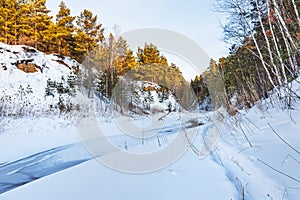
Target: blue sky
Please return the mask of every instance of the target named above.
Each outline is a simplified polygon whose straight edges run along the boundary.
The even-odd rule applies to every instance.
[[[91,10],[93,13],[98,15],[99,22],[101,22],[106,30],[106,34],[108,34],[116,24],[121,28],[121,32],[129,31],[141,28],[161,28],[175,31],[184,35],[193,40],[203,48],[210,57],[217,59],[227,54],[228,48],[222,40],[222,29],[220,23],[221,18],[219,14],[212,11],[212,5],[215,0],[192,0],[188,1],[176,0],[153,0],[149,1],[141,0],[128,0],[124,1],[116,0],[85,0],[81,1],[77,0],[63,0],[71,10],[73,15],[77,15],[85,8]],[[61,0],[48,0],[47,5],[54,15],[57,13],[58,5]]]

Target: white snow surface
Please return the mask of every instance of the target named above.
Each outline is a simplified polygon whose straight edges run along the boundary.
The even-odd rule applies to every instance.
[[[193,152],[189,150],[174,164],[164,169],[152,173],[144,174],[136,174],[124,173],[108,168],[94,159],[87,161],[75,166],[44,177],[4,193],[0,194],[0,199],[105,199],[163,199],[199,199],[199,197],[207,199],[218,199],[222,198],[231,199],[238,195],[234,187],[226,175],[226,171],[209,157],[204,160],[199,160]],[[75,130],[72,130],[72,125],[65,122],[61,122],[58,118],[50,122],[45,118],[36,120],[24,119],[14,123],[19,124],[17,129],[6,131],[0,135],[1,155],[1,162],[5,163],[16,160],[49,149],[63,145],[77,143],[79,140]],[[129,150],[135,152],[155,151],[159,148],[155,139],[153,140],[149,139],[145,144],[128,142]],[[80,151],[83,156],[82,150],[73,148],[69,154],[62,154],[60,159],[71,159],[72,156],[77,158]],[[38,133],[38,129],[32,132],[28,126],[36,126],[33,124],[47,124],[47,129]],[[119,132],[113,123],[100,122],[105,126],[112,131]],[[115,145],[123,144],[125,140],[112,140]],[[37,166],[38,168],[44,161],[39,159]],[[57,121],[62,123],[55,124]]]
[[[196,154],[195,148],[199,148],[203,143],[203,139],[213,124],[214,113],[201,114],[197,113],[172,113],[168,115],[162,113],[141,117],[137,116],[131,117],[117,114],[101,115],[98,119],[98,123],[107,138],[122,152],[126,146],[128,152],[137,153],[152,153],[167,147],[171,144],[180,127],[197,133],[194,143],[194,149],[189,148],[187,152],[175,162],[160,170],[145,174],[122,173],[105,166],[92,157],[85,148],[78,133],[76,120],[53,114],[49,116],[39,115],[18,117],[14,116],[0,116],[0,200],[39,199],[50,200],[54,199],[75,200],[87,199],[128,200],[142,199],[157,200],[172,199],[176,200],[187,199],[246,199],[299,200],[300,193],[300,100],[295,100],[292,105],[292,109],[281,109],[279,100],[271,98],[261,102],[249,110],[242,110],[234,117],[226,116],[222,133],[215,146],[204,159],[200,159]],[[0,91],[8,95],[15,96],[14,103],[18,104],[24,102],[16,94],[20,84],[25,85],[30,84],[34,93],[28,94],[27,99],[34,102],[41,109],[54,100],[44,99],[45,85],[48,78],[59,81],[62,75],[66,76],[71,73],[69,68],[52,60],[59,59],[56,55],[46,55],[37,51],[29,53],[24,50],[23,46],[8,46],[0,43],[0,61],[2,66],[6,66],[7,70],[0,69]],[[150,131],[160,129],[156,135],[143,142],[124,133],[124,128],[134,132],[133,125],[126,127],[130,123],[142,128],[154,122]],[[35,63],[40,66],[44,66],[43,73],[26,74],[11,64],[20,59],[26,59],[33,58]],[[296,80],[293,84],[293,89],[299,93],[299,85]],[[68,65],[76,64],[70,59],[66,57],[64,62]],[[183,115],[184,123],[180,120]],[[163,128],[159,128],[162,123]]]
[[[0,194],[1,199],[122,199],[237,199],[260,199],[299,199],[300,194],[299,187],[299,164],[300,155],[280,139],[272,130],[268,124],[289,144],[296,150],[300,150],[300,140],[298,136],[300,128],[300,106],[298,101],[294,110],[284,111],[273,108],[263,113],[255,107],[244,113],[240,113],[238,121],[253,146],[251,147],[239,129],[231,121],[227,121],[221,137],[214,151],[204,159],[199,159],[194,152],[190,149],[175,163],[161,170],[146,174],[134,174],[124,173],[108,168],[94,159],[89,159],[85,162],[44,177],[4,193]],[[69,144],[76,144],[80,141],[73,123],[57,118],[52,119],[42,118],[33,120],[28,118],[26,119],[19,119],[14,122],[7,123],[5,127],[15,124],[14,129],[5,128],[0,136],[1,156],[1,163],[15,161],[45,150]],[[154,151],[159,148],[155,139],[143,144],[139,141],[128,141],[128,150],[136,153],[138,151],[145,152]],[[61,155],[61,159],[73,159],[73,157],[89,157],[79,148],[75,148]],[[117,136],[116,132],[121,132],[113,122],[100,121],[100,125],[111,131],[108,135]],[[201,133],[206,130],[208,125],[203,125],[200,129],[199,134],[195,142],[196,148],[201,142]],[[112,139],[112,143],[122,148],[125,139],[121,137],[117,139]],[[172,141],[173,134],[165,136],[170,139],[164,145]],[[272,169],[263,163],[266,163],[278,171]],[[48,127],[41,131],[40,127]],[[232,118],[228,120],[236,120]]]

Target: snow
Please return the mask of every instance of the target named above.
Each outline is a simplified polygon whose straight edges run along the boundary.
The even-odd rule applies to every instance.
[[[82,145],[78,143],[79,139],[74,129],[74,125],[59,118],[50,121],[45,118],[35,119],[36,120],[24,119],[18,120],[14,122],[17,126],[13,129],[7,128],[8,124],[4,127],[4,133],[0,135],[1,147],[5,151],[1,151],[1,162],[4,163],[1,167],[0,180],[15,183],[27,181],[30,182],[24,185],[0,194],[1,199],[18,199],[20,198],[31,199],[41,198],[46,199],[81,199],[85,198],[92,199],[97,199],[101,198],[110,199],[118,199],[122,198],[131,199],[135,199],[140,196],[146,199],[160,199],[179,198],[198,199],[199,196],[211,199],[215,199],[220,198],[220,195],[229,199],[237,195],[235,189],[228,179],[222,168],[209,158],[202,161],[198,159],[192,151],[187,151],[175,164],[154,173],[143,174],[141,175],[126,173],[122,173],[106,167],[90,156],[84,149]],[[143,145],[140,141],[133,143],[134,139],[127,138],[128,144],[128,151],[148,153],[164,147],[158,147],[156,139],[151,139]],[[120,131],[113,122],[99,122],[113,133],[106,137],[112,137],[113,143],[117,145],[124,144],[124,137],[118,135]],[[69,168],[70,161],[77,161],[81,162],[83,160],[90,160]],[[162,145],[167,145],[171,141],[172,133],[168,132],[163,132],[160,134],[171,134],[167,142],[162,141]],[[31,174],[35,177],[42,177],[36,180],[30,180],[27,174]],[[200,181],[209,174],[210,178],[205,181]],[[168,123],[177,123],[179,122],[171,119]],[[179,117],[175,114],[172,114],[170,118]],[[37,124],[34,131],[31,127]],[[119,137],[118,141],[113,138],[117,136]],[[42,132],[40,127],[46,127]],[[61,162],[64,170],[61,171]],[[173,129],[167,125],[168,129]]]
[[[219,198],[230,199],[237,195],[234,188],[225,175],[222,168],[209,159],[200,162],[196,159],[194,154],[189,151],[186,155],[173,165],[168,168],[155,173],[139,175],[122,173],[103,166],[95,160],[92,160],[74,167],[68,170],[65,170],[41,179],[19,188],[3,194],[2,199],[17,199],[21,197],[25,199],[37,199],[42,198],[46,200],[55,199],[128,199],[199,199],[199,197],[205,199],[221,199]],[[203,179],[209,175],[205,182]]]
[[[60,146],[79,142],[78,136],[71,133],[75,132],[75,127],[71,125],[70,126],[71,122],[65,120],[57,117],[51,118],[42,117],[37,119],[34,119],[30,117],[26,117],[22,118],[14,119],[9,118],[5,118],[1,120],[2,126],[1,125],[0,142],[1,152],[0,163],[5,163],[23,158],[42,151]]]
[[[296,149],[300,149],[300,139],[296,136],[299,132],[300,107],[298,103],[294,111],[279,111],[275,107],[263,113],[256,108],[250,110],[237,116],[238,122],[244,129],[253,147],[251,148],[245,138],[232,122],[226,122],[226,126],[214,152],[203,159],[199,159],[194,152],[190,149],[177,161],[163,169],[152,173],[140,174],[123,173],[105,166],[95,159],[89,159],[86,154],[82,154],[88,161],[46,176],[25,185],[1,194],[1,199],[34,199],[38,198],[49,199],[121,199],[200,199],[241,199],[244,192],[245,199],[298,199],[300,194],[298,182],[267,167],[262,161],[294,178],[299,179],[299,154],[293,150],[278,138],[270,128],[268,124]],[[37,152],[65,144],[72,144],[79,141],[72,124],[63,124],[56,127],[54,131],[49,128],[48,133],[28,133],[29,129],[22,131],[28,125],[24,124],[14,131],[5,131],[5,134],[0,135],[1,149],[3,144],[15,144],[4,146],[6,150],[1,152],[1,162],[18,159]],[[112,130],[107,135],[115,145],[119,145],[120,149],[124,149],[124,140],[128,140],[128,150],[134,153],[138,152],[149,153],[158,149],[156,138],[144,144],[139,141],[133,142],[124,136],[118,136],[120,131],[113,122],[100,121],[103,128]],[[79,151],[75,149],[68,149],[68,153],[62,153],[62,158],[74,160]],[[22,147],[20,153],[13,152],[10,156],[5,155],[11,150],[20,147],[19,142]],[[169,139],[167,143],[171,143],[174,134],[166,135]],[[54,127],[54,123],[60,119],[55,119],[50,123]],[[7,141],[2,138],[14,137]],[[43,142],[42,138],[51,139]],[[206,127],[202,126],[201,130],[205,131]],[[40,138],[33,140],[39,134]],[[40,119],[46,123],[46,119]]]
[[[63,76],[66,80],[69,75],[74,75],[72,67],[76,68],[80,67],[79,63],[67,57],[61,58],[53,54],[51,55],[47,55],[31,47],[20,45],[8,45],[0,43],[0,97],[5,108],[6,114],[3,109],[1,115],[16,115],[21,111],[29,115],[39,114],[48,111],[49,105],[53,105],[58,102],[59,94],[54,97],[45,97],[45,89],[47,85],[47,81],[50,77],[51,81],[62,82],[66,85],[66,81],[61,80]],[[35,73],[25,73],[17,68],[16,63],[28,62],[40,67]],[[66,95],[61,95],[66,99],[69,97]],[[60,60],[65,64],[56,62]],[[23,93],[20,89],[21,86],[24,90]],[[28,87],[32,88],[29,91]]]
[[[286,144],[274,133],[272,129],[294,148],[300,150],[300,145],[299,130],[300,114],[299,110],[280,111],[275,108],[269,109],[267,113],[262,113],[253,107],[239,122],[248,136],[254,148],[251,148],[242,135],[231,129],[233,135],[223,134],[224,142],[219,143],[217,153],[232,179],[238,179],[245,188],[245,197],[252,199],[257,199],[263,197],[266,199],[298,199],[300,195],[300,189],[287,189],[290,188],[299,188],[299,180],[300,174],[298,169],[299,165],[300,154],[295,151]],[[276,171],[267,166],[268,165],[276,169]],[[288,175],[280,174],[279,171]],[[293,180],[294,177],[298,181]]]
[[[78,65],[71,58],[60,58],[56,55],[46,55],[33,49],[25,51],[23,46],[8,46],[0,43],[0,58],[2,66],[6,66],[7,70],[0,69],[0,97],[11,96],[10,104],[5,104],[1,111],[11,113],[11,115],[1,113],[0,118],[0,200],[27,199],[73,199],[176,199],[282,199],[297,200],[300,196],[300,136],[300,99],[292,101],[292,109],[282,109],[283,102],[272,96],[248,110],[240,110],[236,116],[231,117],[224,115],[224,123],[215,124],[220,118],[219,112],[224,113],[221,109],[215,112],[203,113],[193,113],[177,109],[172,113],[161,112],[144,115],[125,116],[115,112],[109,113],[94,113],[98,118],[91,120],[87,117],[92,110],[81,110],[83,116],[67,116],[56,113],[44,113],[39,110],[47,110],[49,105],[57,102],[57,98],[44,98],[46,82],[49,78],[60,81],[62,76],[68,76],[71,72],[68,66]],[[139,155],[151,154],[156,155],[162,150],[167,149],[182,136],[182,129],[193,143],[182,143],[185,148],[178,146],[180,154],[170,162],[147,173],[125,173],[103,164],[100,158],[114,158],[123,152]],[[108,148],[95,158],[85,142],[83,137],[95,124],[114,148]],[[32,62],[43,67],[43,72],[27,74],[11,65],[18,60],[33,58]],[[176,108],[176,100],[170,94],[165,104],[159,102],[158,93],[152,91],[153,103],[150,107],[165,110],[170,102]],[[29,83],[34,93],[25,94],[24,99],[17,95],[20,83],[25,87]],[[32,102],[31,107],[27,107],[27,115],[18,116],[16,106],[26,102]],[[300,88],[296,80],[292,86],[298,93]],[[75,102],[85,97],[79,92],[74,100]],[[137,82],[145,86],[160,87],[154,84]],[[137,169],[148,166],[146,162],[138,164]],[[210,131],[221,130],[220,134],[212,135]],[[81,132],[79,125],[82,121],[85,133]],[[146,99],[140,91],[140,100]],[[67,66],[60,64],[56,60],[63,61]],[[84,108],[90,108],[90,101]],[[130,166],[127,159],[124,166]],[[116,160],[119,164],[123,160]],[[208,146],[210,151],[205,151]]]
[[[118,199],[122,198],[127,199],[171,199],[176,192],[177,199],[198,199],[199,196],[206,198],[214,197],[215,198],[219,197],[218,192],[224,193],[233,189],[230,184],[224,185],[224,181],[220,178],[218,183],[208,181],[206,184],[199,184],[191,185],[190,182],[194,182],[202,178],[205,174],[205,172],[209,172],[209,166],[203,167],[197,162],[192,164],[196,164],[192,168],[200,167],[201,172],[196,175],[188,171],[185,176],[181,174],[185,171],[176,171],[181,168],[179,163],[171,169],[167,169],[155,174],[146,174],[142,176],[138,175],[123,174],[104,167],[95,161],[93,160],[75,167],[70,170],[65,171],[55,174],[46,180],[39,180],[35,183],[29,184],[28,188],[20,189],[23,194],[22,197],[28,199],[44,198],[49,199]],[[16,199],[20,196],[15,192],[11,192],[11,195],[4,195],[3,199]],[[214,176],[222,175],[222,169],[218,168],[214,168],[216,172]],[[209,187],[214,187],[217,193],[211,194],[209,193]],[[51,186],[52,195],[48,196],[49,192],[48,187]],[[67,179],[61,179],[61,177],[70,177]],[[181,161],[184,162],[188,161],[188,158]],[[39,193],[33,192],[35,191],[39,191]],[[107,179],[110,182],[107,184]],[[91,171],[94,173],[87,173]],[[73,182],[72,186],[69,185]]]

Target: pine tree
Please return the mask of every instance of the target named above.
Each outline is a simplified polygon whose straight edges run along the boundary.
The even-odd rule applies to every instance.
[[[16,22],[17,27],[17,40],[18,44],[23,44],[28,45],[32,44],[32,39],[34,34],[34,30],[32,24],[31,11],[32,7],[30,3],[31,2],[23,1],[19,1],[18,10],[19,16]]]
[[[21,100],[23,100],[24,95],[26,94],[25,91],[25,90],[21,84],[18,89],[18,95],[19,95]]]
[[[49,54],[52,53],[57,53],[57,47],[58,47],[56,38],[57,32],[57,27],[55,23],[51,21],[49,27],[48,25],[48,29],[44,32],[43,36],[43,40],[44,44],[43,49],[44,52]]]
[[[136,69],[138,64],[137,63],[136,59],[133,54],[133,51],[131,50],[127,50],[125,53],[125,58],[124,62],[122,66],[122,70],[117,74],[122,75],[123,75],[129,71],[131,70],[135,70]]]
[[[33,93],[32,88],[29,84],[28,84],[26,88],[26,93],[29,94]]]
[[[108,58],[107,69],[106,67],[104,71],[105,73],[105,90],[106,88],[105,94],[108,98],[109,97],[112,95],[112,91],[114,87],[117,82],[117,75],[116,68],[114,64],[114,62],[117,57],[118,51],[117,53],[117,48],[115,39],[112,33],[110,33],[108,40]]]
[[[138,61],[140,65],[145,65],[149,64],[160,63],[160,52],[155,45],[151,44],[150,45],[146,43],[143,49],[139,48],[137,53]]]
[[[119,38],[116,43],[117,53],[117,57],[115,58],[114,65],[116,68],[117,74],[118,76],[122,76],[126,74],[127,72],[131,70],[136,69],[137,65],[136,59],[133,54],[133,51],[128,49],[128,45],[126,40],[124,38],[120,37]]]
[[[51,81],[50,77],[47,81],[47,84],[45,90],[45,96],[50,96],[50,95],[54,97],[54,92],[56,88],[56,83],[55,81]]]
[[[0,4],[0,41],[9,44],[13,42],[14,41],[14,37],[13,32],[14,32],[13,28],[17,17],[16,7],[17,3],[15,0],[2,0]]]
[[[9,1],[12,3],[10,13],[10,19],[12,22],[10,28],[10,38],[8,42],[9,44],[13,44],[16,45],[18,41],[18,29],[19,27],[18,22],[20,18],[20,10],[19,12],[20,7],[17,1],[13,0]]]
[[[61,94],[65,93],[65,89],[62,82],[59,82],[57,86],[57,93]]]
[[[76,83],[76,77],[74,75],[70,74],[67,78],[67,82],[69,87],[72,88],[74,88]]]
[[[159,59],[160,59],[159,63],[165,66],[169,66],[168,63],[167,58],[165,56],[161,55]]]
[[[73,23],[74,19],[76,18],[70,15],[70,10],[63,1],[59,4],[59,10],[56,16],[56,36],[55,36],[57,43],[57,51],[62,58],[63,54],[65,56],[71,56],[73,46],[74,42],[73,33],[75,30]]]
[[[92,12],[88,10],[84,9],[77,18],[76,24],[77,24],[78,29],[76,30],[75,39],[76,42],[75,55],[78,60],[82,61],[85,57],[88,54],[93,50],[94,50],[97,45],[97,43],[104,40],[104,36],[103,34],[104,30],[101,23],[100,25],[97,21],[97,15],[94,16]]]
[[[30,15],[33,29],[33,34],[30,42],[32,46],[43,51],[47,49],[47,44],[44,43],[45,39],[44,36],[46,35],[51,22],[52,17],[47,14],[51,11],[46,8],[46,0],[29,0],[30,11]]]

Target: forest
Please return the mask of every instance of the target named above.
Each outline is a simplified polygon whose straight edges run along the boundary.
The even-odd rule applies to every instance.
[[[46,53],[57,53],[62,56],[69,56],[75,59],[79,62],[83,60],[85,55],[93,49],[98,43],[103,41],[104,39],[102,24],[98,23],[98,17],[90,11],[85,9],[77,16],[71,16],[71,11],[63,1],[59,5],[59,10],[54,20],[46,6],[46,0],[2,0],[0,7],[0,42],[16,45],[20,44],[34,47],[39,50]]]
[[[296,0],[238,0],[234,1],[230,0],[217,0],[215,7],[216,11],[227,15],[227,23],[223,26],[224,30],[224,38],[225,42],[231,45],[230,54],[226,57],[221,58],[217,61],[211,60],[210,68],[204,73],[196,77],[191,83],[200,100],[211,97],[213,102],[224,104],[234,114],[237,108],[250,108],[257,100],[266,99],[271,94],[275,93],[285,107],[292,108],[291,103],[294,98],[300,98],[292,89],[291,81],[298,77],[299,73],[300,54],[299,53],[300,29],[299,7],[300,1]],[[209,93],[209,88],[214,88],[213,82],[216,76],[221,78],[225,89],[212,97]]]
[[[214,107],[224,106],[234,114],[237,108],[250,108],[257,101],[268,97],[274,91],[287,107],[291,107],[291,102],[294,97],[300,98],[291,89],[291,83],[299,74],[299,51],[300,33],[299,0],[217,0],[215,7],[216,12],[226,13],[227,21],[224,25],[224,41],[231,45],[229,55],[216,61],[212,59],[205,72],[198,75],[188,83],[183,77],[178,67],[173,63],[168,63],[167,59],[154,44],[146,44],[135,53],[129,48],[125,39],[112,33],[105,38],[104,29],[97,16],[90,11],[85,9],[77,16],[72,16],[71,11],[63,1],[59,5],[59,11],[54,17],[50,15],[50,11],[46,6],[46,0],[1,0],[0,11],[0,42],[17,45],[21,44],[31,46],[48,54],[55,53],[62,57],[68,56],[86,65],[92,66],[93,69],[78,75],[87,89],[89,97],[92,91],[99,92],[110,99],[114,87],[119,79],[130,71],[134,72],[136,80],[146,80],[156,82],[164,86],[176,96],[184,96],[183,90],[189,83],[197,97],[201,109],[208,110]],[[225,88],[215,89],[221,85]],[[207,102],[211,105],[207,107]]]

